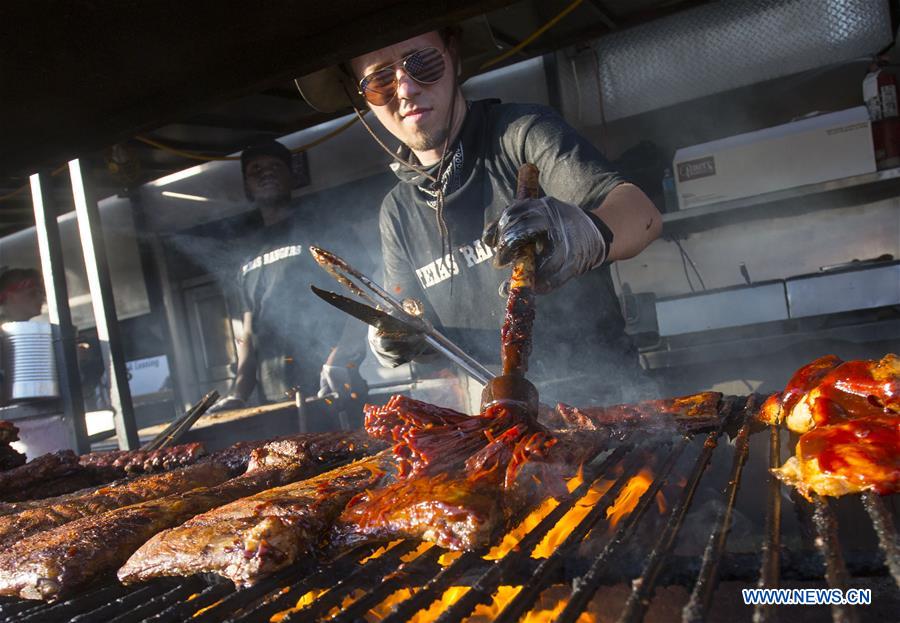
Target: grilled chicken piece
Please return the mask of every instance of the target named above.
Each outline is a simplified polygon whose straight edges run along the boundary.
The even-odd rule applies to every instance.
[[[890,353],[879,361],[859,360],[844,362],[833,356],[820,358],[797,371],[780,398],[770,397],[762,409],[771,411],[761,418],[777,422],[783,420],[792,431],[802,433],[794,454],[781,468],[772,470],[777,477],[794,486],[807,498],[813,493],[825,496],[833,496],[870,491],[886,494],[900,491],[900,358]]]
[[[0,517],[0,544],[7,545],[39,532],[88,516],[94,515],[140,502],[190,490],[202,486],[213,486],[230,478],[229,470],[222,464],[206,462],[166,473],[146,476],[128,481],[122,481],[107,487],[101,487],[79,497],[71,497],[58,503],[22,510],[18,513]]]
[[[816,426],[826,425],[833,416],[843,419],[866,415],[872,406],[900,413],[900,358],[890,353],[879,361],[857,360],[840,363],[835,356],[830,363],[839,363],[829,368],[825,364],[809,373],[804,380],[801,373],[828,358],[823,358],[803,368],[791,379],[782,402],[782,409],[788,428],[795,432],[804,433]],[[840,408],[834,408],[828,404],[837,404]]]
[[[771,395],[765,402],[759,412],[758,419],[769,425],[778,425],[790,414],[801,399],[820,382],[823,377],[842,363],[841,359],[833,355],[826,355],[815,360],[797,370],[786,385],[784,392]]]
[[[881,413],[815,428],[801,436],[796,448],[796,454],[780,468],[773,470],[775,475],[788,484],[795,486],[801,494],[809,499],[811,491],[823,496],[837,496],[871,490],[883,495],[900,492],[900,415],[888,413]]]
[[[309,479],[269,490],[231,503],[195,517],[179,527],[159,533],[135,552],[118,573],[119,579],[126,584],[161,576],[187,575],[210,572],[229,578],[238,586],[247,586],[315,551],[335,519],[352,496],[377,484],[392,466],[393,461],[387,452]]]
[[[596,430],[608,427],[658,425],[679,425],[694,432],[718,424],[719,420],[718,407],[723,394],[716,392],[703,392],[697,394],[667,399],[644,401],[638,403],[617,405],[606,407],[572,407],[563,403],[557,404],[557,411],[561,419],[568,427],[583,430]]]

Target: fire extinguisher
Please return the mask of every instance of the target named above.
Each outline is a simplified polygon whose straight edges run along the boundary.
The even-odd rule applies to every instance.
[[[900,166],[900,114],[898,110],[897,79],[893,69],[884,59],[879,59],[870,66],[870,70],[863,81],[863,96],[872,123],[873,143],[877,168],[882,169]]]

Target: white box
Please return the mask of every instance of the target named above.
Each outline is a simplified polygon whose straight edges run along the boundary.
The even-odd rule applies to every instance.
[[[872,172],[876,169],[870,122],[866,106],[816,116],[785,124],[676,150],[673,166],[680,209],[684,209]]]

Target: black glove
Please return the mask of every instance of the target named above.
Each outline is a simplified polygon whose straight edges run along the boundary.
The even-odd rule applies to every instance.
[[[482,235],[483,242],[494,248],[496,253],[495,262],[498,266],[503,266],[513,261],[525,245],[535,243],[537,252],[535,280],[535,287],[538,292],[545,293],[559,287],[572,278],[592,269],[605,261],[612,238],[612,232],[597,216],[578,207],[551,197],[538,199],[518,200],[509,205],[497,220],[487,226]]]
[[[348,402],[364,400],[367,396],[368,388],[366,381],[362,378],[356,365],[352,364],[346,366],[342,365],[332,365],[324,364],[320,373],[320,387],[318,397],[325,397],[331,394],[336,394],[338,402]]]
[[[420,331],[411,331],[407,332],[389,331],[370,326],[368,333],[368,342],[371,350],[380,364],[385,367],[393,368],[411,361],[424,353],[428,348],[424,333]]]
[[[234,394],[230,394],[221,398],[212,405],[205,413],[213,413],[244,408],[247,406],[245,400]]]

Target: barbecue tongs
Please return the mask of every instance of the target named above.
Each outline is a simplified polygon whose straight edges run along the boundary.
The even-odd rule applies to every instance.
[[[436,329],[424,317],[421,303],[412,299],[406,299],[402,302],[398,301],[379,285],[357,270],[340,257],[326,250],[311,245],[310,251],[315,261],[335,279],[364,302],[311,286],[312,291],[318,296],[340,310],[381,330],[389,332],[422,332],[427,343],[440,353],[461,367],[471,376],[483,384],[487,384],[495,375]]]

